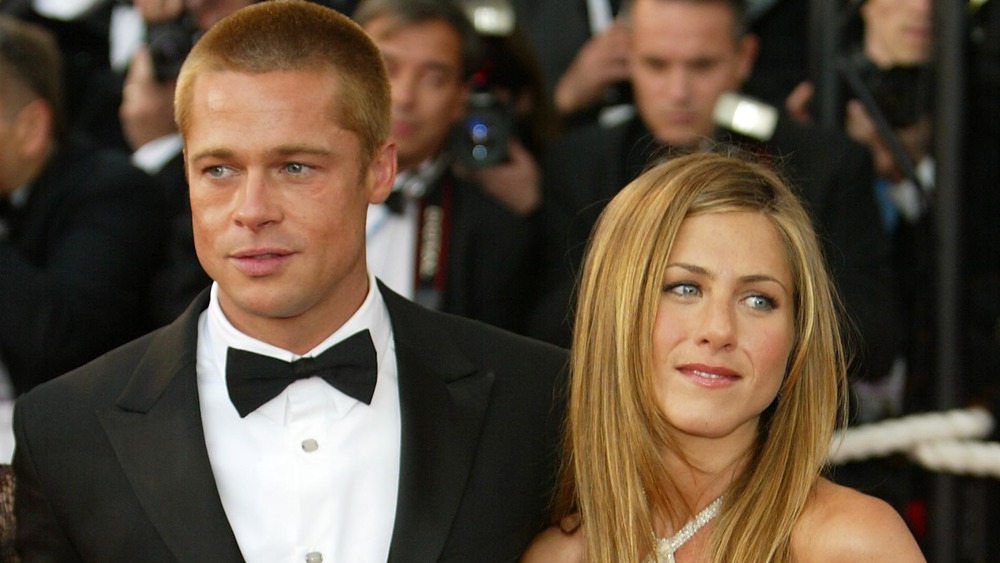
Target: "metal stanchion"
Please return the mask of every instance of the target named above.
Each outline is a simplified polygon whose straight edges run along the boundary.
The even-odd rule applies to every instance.
[[[962,178],[962,129],[965,88],[963,45],[964,21],[963,3],[952,0],[935,0],[933,15],[935,38],[934,66],[936,71],[934,154],[937,170],[934,207],[937,257],[937,315],[935,335],[937,346],[936,398],[938,409],[951,409],[959,405],[961,363],[959,341],[962,332],[959,320],[961,267],[960,258],[960,198]],[[958,479],[952,476],[935,476],[931,509],[932,560],[938,563],[958,561],[959,545]]]
[[[840,3],[827,0],[810,0],[809,9],[809,74],[815,88],[813,100],[814,105],[813,118],[816,122],[826,127],[835,128],[839,125],[838,108],[839,91],[836,64],[838,51],[840,30],[837,24],[840,20]]]

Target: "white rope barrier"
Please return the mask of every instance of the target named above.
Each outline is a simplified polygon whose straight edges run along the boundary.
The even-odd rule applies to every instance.
[[[916,462],[931,470],[975,475],[1000,477],[1000,444],[974,441],[990,434],[994,423],[992,415],[982,407],[915,415],[850,428],[835,435],[828,457],[830,463],[835,464],[898,453],[906,453]]]
[[[969,475],[977,477],[987,477],[1000,478],[1000,443],[994,442],[942,441],[920,444],[915,447],[911,454],[912,459],[926,468],[934,471]]]

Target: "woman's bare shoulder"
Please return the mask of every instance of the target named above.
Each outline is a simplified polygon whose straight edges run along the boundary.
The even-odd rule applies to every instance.
[[[821,478],[814,493],[795,527],[792,538],[792,548],[795,560],[802,562],[846,562],[873,561],[891,563],[925,562],[925,558],[907,526],[896,510],[884,501]]]
[[[547,528],[534,539],[520,559],[520,563],[582,563],[584,555],[584,541],[583,534],[580,530],[578,515],[566,516],[558,525],[553,525]]]

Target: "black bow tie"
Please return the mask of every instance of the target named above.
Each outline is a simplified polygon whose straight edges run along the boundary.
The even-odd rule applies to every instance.
[[[8,197],[0,194],[0,240],[6,240],[13,229],[14,209]]]
[[[331,385],[345,394],[369,405],[375,389],[377,373],[377,360],[376,353],[369,331],[364,329],[330,348],[315,358],[301,358],[292,363],[247,351],[229,348],[227,355],[226,380],[231,400],[242,418],[279,394],[294,381],[315,376],[321,377]]]

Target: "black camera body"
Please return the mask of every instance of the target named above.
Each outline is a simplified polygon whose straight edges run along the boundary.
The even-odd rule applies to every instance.
[[[508,145],[515,129],[515,117],[509,105],[502,101],[495,92],[481,87],[470,94],[466,113],[457,126],[452,146],[457,161],[474,168],[488,167],[507,161],[509,153]]]
[[[178,76],[182,64],[200,35],[200,31],[197,27],[192,14],[186,10],[178,18],[166,22],[149,25],[147,31],[147,42],[155,76],[158,81],[163,82],[174,79]]]
[[[898,66],[881,69],[862,55],[854,56],[854,65],[863,82],[883,115],[893,129],[900,129],[916,123],[921,117],[929,115],[931,110],[931,82],[930,67],[926,65]]]

